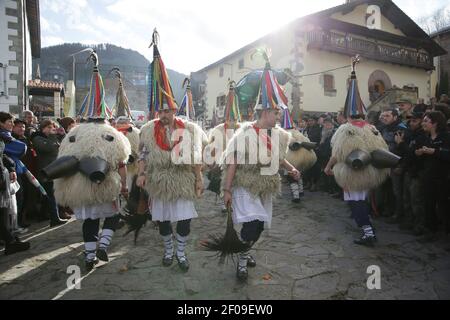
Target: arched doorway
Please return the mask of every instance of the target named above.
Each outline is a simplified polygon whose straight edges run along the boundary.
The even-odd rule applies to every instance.
[[[376,80],[374,84],[374,91],[381,96],[382,95],[385,93],[385,85],[383,81],[379,80]]]
[[[368,84],[368,88],[370,100],[372,103],[385,93],[385,91],[392,88],[392,84],[390,79],[389,77],[384,71],[380,70],[375,70],[369,77]]]

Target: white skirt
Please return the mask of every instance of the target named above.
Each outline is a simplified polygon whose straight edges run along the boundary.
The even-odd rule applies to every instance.
[[[366,200],[368,192],[365,190],[363,191],[344,191],[344,201],[362,201]]]
[[[175,222],[199,217],[194,206],[194,202],[189,200],[179,199],[175,201],[169,201],[161,200],[153,197],[150,201],[150,208],[152,217],[152,221],[166,221]]]
[[[232,207],[233,211],[232,214],[234,223],[238,224],[255,220],[263,221],[267,223],[267,227],[270,228],[272,219],[272,195],[268,195],[262,198],[251,194],[245,189],[241,187],[233,189],[232,202]]]
[[[100,204],[84,206],[73,208],[74,213],[77,220],[81,220],[92,219],[92,220],[111,217],[119,213],[119,200]]]

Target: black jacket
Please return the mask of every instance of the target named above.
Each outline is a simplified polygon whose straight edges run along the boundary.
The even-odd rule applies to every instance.
[[[436,180],[446,179],[449,171],[450,165],[450,134],[447,132],[442,132],[437,135],[436,139],[431,139],[431,137],[427,137],[426,146],[435,149],[435,153],[431,155],[423,155],[424,163],[425,177],[431,179],[438,179]]]
[[[404,149],[403,153],[403,165],[405,169],[411,176],[415,177],[419,176],[417,175],[424,170],[424,158],[416,155],[415,152],[416,150],[421,148],[427,144],[428,138],[422,128],[414,131],[410,131],[410,134],[406,140],[398,147]]]
[[[322,160],[328,161],[330,158],[332,153],[331,140],[336,130],[334,129],[330,135],[319,145],[316,152],[317,152],[317,156]]]
[[[311,142],[316,142],[314,143],[320,144],[321,138],[322,129],[320,125],[318,124],[315,125],[306,129],[308,137],[309,138]]]
[[[45,136],[42,132],[38,131],[32,135],[31,141],[35,150],[37,154],[37,162],[38,170],[40,171],[51,163],[57,158],[59,149],[59,143],[56,136]]]

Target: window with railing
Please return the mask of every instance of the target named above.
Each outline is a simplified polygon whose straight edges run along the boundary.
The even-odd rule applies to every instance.
[[[351,55],[359,53],[365,55],[366,57],[387,62],[395,63],[424,68],[432,68],[433,64],[431,56],[426,52],[422,50],[417,50],[377,43],[375,40],[371,41],[372,40],[361,39],[349,34],[342,34],[335,32],[316,30],[307,33],[307,40],[309,45],[332,51]]]

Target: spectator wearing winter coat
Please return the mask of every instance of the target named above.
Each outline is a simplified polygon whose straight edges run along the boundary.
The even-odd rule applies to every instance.
[[[444,115],[438,111],[433,111],[426,114],[422,122],[422,126],[428,137],[426,144],[421,148],[416,150],[415,154],[419,157],[423,158],[424,164],[424,179],[425,201],[425,212],[427,233],[422,240],[426,241],[432,241],[437,239],[436,234],[439,228],[439,218],[443,222],[447,233],[450,232],[448,193],[447,177],[449,173],[450,163],[450,136],[446,130],[446,120]]]
[[[31,140],[36,151],[37,155],[37,161],[39,173],[37,178],[41,181],[42,185],[47,193],[47,197],[43,201],[43,205],[41,211],[41,215],[46,216],[48,213],[50,216],[50,226],[55,226],[63,224],[68,221],[60,219],[57,206],[54,195],[53,185],[53,181],[46,181],[40,172],[57,158],[59,147],[60,145],[56,133],[56,123],[51,120],[43,120],[40,124],[40,129],[32,135]]]

